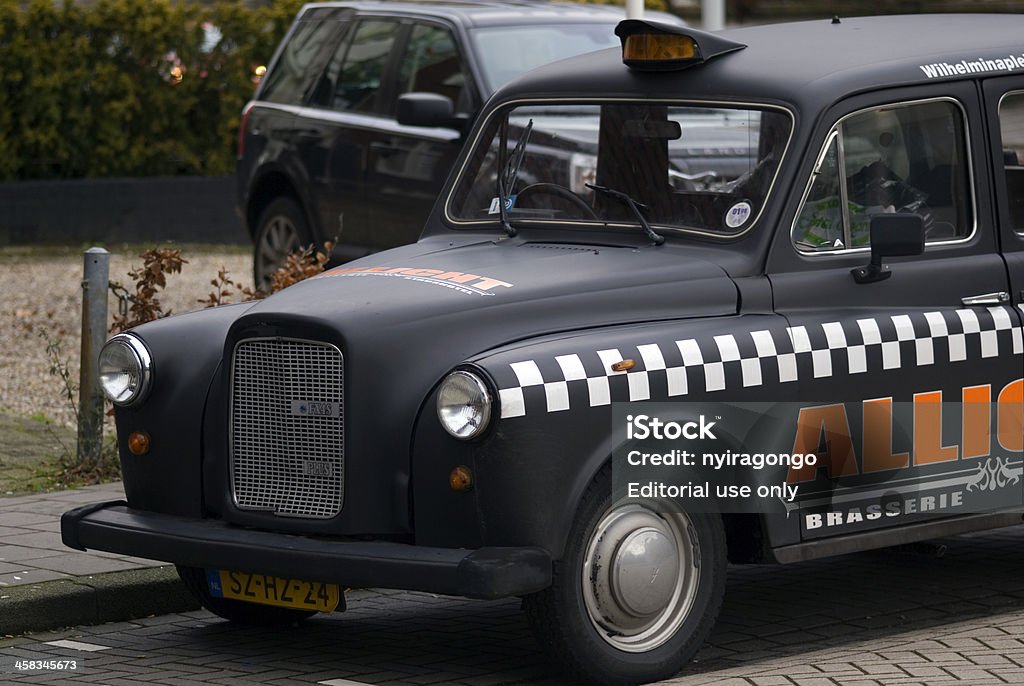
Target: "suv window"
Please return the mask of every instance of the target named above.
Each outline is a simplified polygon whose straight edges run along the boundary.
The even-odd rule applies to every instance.
[[[999,109],[1000,129],[1003,151],[1003,161],[1007,184],[1007,195],[1010,205],[1010,214],[1013,228],[1019,232],[1024,232],[1024,93],[1019,92],[1006,95],[1000,103]]]
[[[955,103],[943,100],[887,106],[860,112],[845,118],[832,132],[820,157],[793,229],[793,241],[803,251],[832,251],[869,246],[869,221],[874,214],[902,212],[922,215],[928,241],[941,241],[965,237],[970,232],[973,218],[969,191],[965,133],[962,111]]]
[[[308,83],[317,71],[313,62],[325,49],[329,49],[332,39],[340,25],[334,21],[301,21],[296,28],[295,32],[286,45],[276,65],[269,75],[260,95],[261,100],[283,104],[302,104]]]
[[[395,21],[373,19],[360,22],[347,49],[343,44],[328,69],[328,78],[335,73],[333,92],[329,98],[328,106],[335,110],[369,113],[377,111],[377,103],[387,63],[394,49],[395,38],[399,30],[399,23]]]
[[[621,42],[607,24],[568,24],[564,25],[535,25],[477,28],[470,31],[471,38],[486,84],[492,91],[530,70],[554,61],[602,49],[618,47]]]
[[[442,27],[428,24],[418,24],[412,30],[407,49],[401,66],[399,78],[399,94],[413,92],[427,92],[448,96],[458,109],[466,80],[461,59],[450,31]]]

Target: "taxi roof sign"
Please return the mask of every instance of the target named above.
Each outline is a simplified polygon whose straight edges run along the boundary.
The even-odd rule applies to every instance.
[[[617,24],[615,32],[622,42],[623,64],[633,69],[648,71],[658,71],[677,70],[700,64],[714,57],[745,48],[745,44],[728,40],[714,34],[683,27],[652,21],[628,19]]]

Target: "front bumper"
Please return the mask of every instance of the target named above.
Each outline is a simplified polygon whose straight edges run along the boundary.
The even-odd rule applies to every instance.
[[[551,584],[551,560],[547,551],[536,547],[491,547],[474,550],[427,547],[380,541],[353,541],[306,537],[241,528],[214,519],[194,519],[130,509],[123,500],[84,506],[65,513],[60,521],[64,545],[80,550],[95,549],[194,567],[226,569],[364,587],[412,590],[485,599],[523,595],[542,590]]]

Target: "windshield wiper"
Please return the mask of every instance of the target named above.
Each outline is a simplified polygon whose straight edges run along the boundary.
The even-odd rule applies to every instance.
[[[641,211],[648,210],[647,206],[638,202],[625,193],[607,187],[594,184],[586,183],[585,186],[597,192],[620,201],[631,209],[639,221],[645,233],[654,245],[661,245],[665,242],[665,238],[653,230]]]
[[[514,188],[525,153],[525,149],[533,127],[532,118],[524,129],[503,170],[499,171],[497,178],[498,208],[500,222],[507,235],[515,236],[517,232],[508,219],[507,206],[509,194]],[[504,151],[506,147],[507,135],[507,128],[502,131],[500,150]],[[502,162],[499,160],[499,170]]]

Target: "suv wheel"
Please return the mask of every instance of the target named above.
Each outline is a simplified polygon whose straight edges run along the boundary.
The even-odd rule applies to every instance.
[[[717,617],[724,591],[726,556],[724,529],[720,517],[706,514],[687,514],[656,503],[631,500],[611,501],[611,469],[606,467],[588,489],[577,514],[562,560],[555,564],[552,587],[524,599],[524,610],[541,646],[585,684],[633,684],[669,678],[679,671],[698,649]]]
[[[293,624],[313,616],[316,612],[264,605],[213,596],[210,591],[205,570],[193,567],[177,566],[177,572],[184,585],[197,600],[203,608],[223,618],[236,623],[255,626],[284,626]]]
[[[292,198],[284,196],[272,201],[261,214],[256,232],[253,265],[255,286],[260,289],[269,290],[271,275],[279,268],[285,265],[289,254],[312,244],[313,240],[301,208]]]

